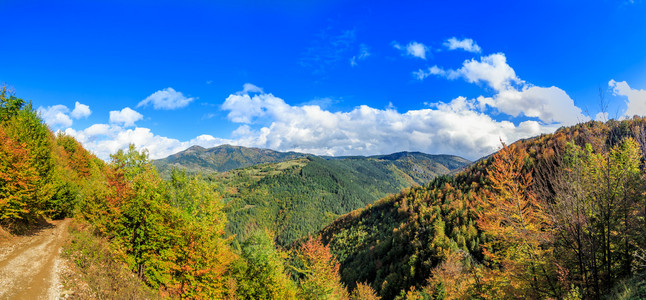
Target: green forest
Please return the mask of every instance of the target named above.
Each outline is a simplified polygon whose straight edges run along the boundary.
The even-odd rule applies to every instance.
[[[447,166],[436,161],[438,158],[412,154],[397,159],[353,158],[328,160],[314,156],[271,164],[259,165],[206,176],[204,179],[218,186],[229,222],[227,227],[229,233],[235,236],[236,240],[241,241],[258,229],[269,228],[276,233],[276,242],[282,246],[286,246],[298,239],[316,233],[341,215],[363,207],[388,194],[397,192],[404,188],[425,183],[439,174],[444,174],[466,165],[462,160],[452,157],[445,159]]]
[[[95,298],[287,299],[646,299],[646,186],[644,182],[644,163],[646,156],[646,119],[636,117],[630,120],[601,122],[591,121],[502,147],[500,151],[453,174],[447,174],[463,165],[439,161],[448,171],[432,174],[419,169],[423,162],[401,155],[366,158],[327,159],[314,156],[290,157],[281,161],[218,173],[200,174],[172,168],[162,177],[146,153],[133,147],[114,153],[106,163],[89,152],[74,138],[49,130],[31,105],[3,87],[0,99],[0,227],[11,235],[20,235],[48,219],[74,218],[63,256],[72,261]],[[426,161],[430,168],[439,162]]]

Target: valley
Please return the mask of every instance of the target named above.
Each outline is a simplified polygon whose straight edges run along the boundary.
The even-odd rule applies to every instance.
[[[201,170],[210,170],[202,178],[217,187],[222,197],[229,222],[227,227],[230,234],[234,234],[237,241],[244,241],[248,235],[254,231],[268,229],[276,233],[276,242],[283,247],[298,239],[314,234],[339,216],[369,204],[387,195],[415,185],[421,185],[438,176],[448,174],[466,166],[470,162],[460,157],[445,155],[431,155],[420,153],[399,153],[388,155],[364,157],[328,158],[302,154],[303,158],[287,159],[291,156],[300,154],[271,152],[269,156],[262,155],[267,150],[251,149],[240,147],[222,146],[214,149],[205,149],[197,153],[193,148],[173,156],[176,161],[195,161],[197,157],[219,153],[234,150],[238,155],[236,159],[258,163],[249,167],[216,173],[220,165],[229,164],[227,159],[224,164],[202,164]],[[165,165],[161,165],[161,174],[171,174],[169,177],[178,176],[177,172],[196,172],[188,167],[181,167],[173,171],[168,171]],[[260,164],[272,157],[281,157],[286,158],[283,162]],[[152,162],[158,166],[167,159]]]

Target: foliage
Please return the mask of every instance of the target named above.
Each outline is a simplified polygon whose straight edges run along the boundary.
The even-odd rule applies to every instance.
[[[36,198],[36,187],[38,183],[38,176],[37,171],[34,166],[30,163],[30,157],[29,152],[25,145],[17,142],[8,136],[2,127],[0,127],[0,140],[4,141],[0,145],[0,224],[5,225],[27,217],[35,205],[34,201]]]
[[[483,253],[490,266],[482,275],[483,297],[494,298],[501,294],[525,298],[536,298],[547,295],[558,296],[552,281],[553,275],[549,272],[550,266],[548,262],[552,260],[550,255],[551,227],[551,219],[543,205],[539,202],[530,190],[532,183],[532,177],[525,167],[525,162],[528,157],[524,150],[515,145],[508,147],[503,144],[503,148],[493,156],[491,165],[487,169],[487,179],[492,191],[477,199],[478,227],[489,237],[483,244]]]
[[[283,247],[296,240],[321,229],[340,215],[365,206],[386,195],[415,184],[422,184],[440,172],[449,172],[448,168],[434,161],[435,156],[427,156],[420,154],[382,158],[380,159],[352,158],[329,160],[316,157],[305,158],[267,165],[261,165],[209,176],[209,180],[221,186],[229,220],[228,231],[240,241],[244,240],[251,232],[268,228],[276,232],[276,242]]]
[[[351,287],[357,282],[367,282],[385,299],[411,297],[417,299],[491,297],[579,298],[594,299],[608,293],[610,287],[643,270],[644,236],[643,163],[646,146],[646,119],[637,118],[633,120],[585,123],[560,129],[555,133],[516,142],[508,163],[494,167],[495,156],[477,162],[454,176],[437,178],[427,185],[406,190],[340,217],[321,231],[324,242],[329,242],[331,251],[339,259],[342,282]],[[474,226],[478,217],[496,213],[498,206],[506,201],[514,189],[524,196],[525,210],[489,218],[494,230]],[[441,268],[457,270],[465,287],[459,291],[451,290],[440,284],[440,278],[453,278]],[[497,184],[488,177],[494,169],[513,167],[506,180]],[[518,230],[520,223],[514,220],[521,214],[532,215],[533,225]],[[530,281],[525,287],[509,289],[512,280]],[[462,252],[467,259],[454,261],[447,268],[453,254]],[[515,247],[521,238],[529,238],[523,247]],[[498,285],[498,293],[486,293]],[[506,232],[513,223],[516,229]]]
[[[107,201],[101,205],[107,208],[108,218],[89,216],[111,240],[118,253],[122,253],[126,261],[138,276],[154,288],[163,289],[170,295],[197,298],[219,298],[226,294],[227,281],[224,277],[229,265],[235,258],[228,248],[228,242],[223,231],[225,220],[215,192],[203,188],[201,181],[177,178],[167,186],[156,173],[145,152],[138,152],[132,145],[127,152],[121,150],[112,156],[111,170],[108,174],[108,193]],[[188,204],[182,200],[193,199],[194,203]]]
[[[243,299],[296,299],[296,284],[289,277],[285,269],[285,263],[286,255],[274,246],[273,239],[267,231],[258,231],[252,235],[242,244],[241,255],[241,259],[235,262],[232,267],[232,272],[237,283],[237,288],[236,292],[237,296]]]
[[[164,175],[169,174],[174,169],[179,169],[191,174],[223,172],[235,169],[261,164],[282,162],[288,160],[306,157],[306,154],[291,152],[284,153],[267,149],[249,148],[227,145],[223,145],[214,148],[206,149],[199,146],[193,146],[186,150],[172,155],[166,158],[154,161],[154,165],[159,169],[160,173]]]
[[[515,143],[453,175],[436,176],[457,169],[465,163],[450,156],[429,156],[417,153],[398,153],[384,156],[332,158],[266,153],[258,149],[222,146],[219,161],[224,169],[265,160],[275,162],[201,177],[168,169],[167,181],[160,176],[145,153],[133,147],[115,154],[107,164],[84,149],[73,137],[52,133],[29,104],[3,88],[0,95],[0,226],[14,230],[46,217],[59,218],[73,216],[80,220],[66,251],[99,297],[165,297],[207,299],[380,299],[469,299],[473,298],[638,299],[646,296],[646,211],[644,173],[646,154],[646,119],[584,123]],[[201,156],[204,149],[193,148],[185,154],[205,169],[211,163]],[[378,197],[433,178],[429,183],[408,188],[374,202]],[[319,237],[303,239],[322,228]]]
[[[350,299],[355,300],[377,300],[382,299],[376,293],[368,284],[362,283],[358,283],[352,293]]]
[[[123,298],[126,299],[152,299],[156,298],[154,292],[141,281],[137,279],[131,271],[120,262],[110,249],[110,243],[106,239],[97,237],[92,234],[89,224],[75,221],[70,225],[69,230],[70,238],[63,248],[62,255],[74,263],[76,273],[80,274],[80,278],[89,289],[89,293],[88,298],[109,299]]]
[[[469,204],[474,201],[473,192],[462,192],[471,190],[478,191],[477,176],[464,173],[455,178],[449,177],[439,177],[426,186],[412,188],[397,195],[384,198],[363,210],[355,211],[340,218],[322,231],[324,241],[329,241],[331,250],[338,258],[341,264],[340,270],[343,282],[352,287],[355,282],[368,282],[384,299],[391,299],[413,286],[422,287],[431,275],[431,270],[441,262],[453,251],[463,251],[477,258],[481,257],[480,242],[483,238],[475,226],[475,215]]]
[[[642,154],[639,146],[633,138],[629,137],[622,140],[607,152],[595,152],[590,144],[586,144],[584,148],[569,142],[563,159],[564,171],[558,175],[568,184],[557,185],[553,212],[561,231],[561,239],[557,250],[570,259],[562,263],[569,269],[570,280],[584,287],[585,294],[599,296],[606,293],[617,279],[629,276],[634,268],[634,256],[643,244],[643,232],[637,229],[643,222],[644,203],[641,196],[644,190],[640,167]]]
[[[329,246],[324,246],[321,241],[320,237],[315,239],[310,236],[306,242],[302,244],[300,251],[296,254],[303,267],[297,270],[301,278],[299,282],[300,289],[299,294],[299,298],[304,299],[333,299],[337,300],[344,299],[349,299],[349,295],[343,283],[341,283],[339,273],[339,264],[335,257],[331,254]]]
[[[4,226],[14,227],[17,222],[26,223],[32,223],[45,213],[46,206],[53,192],[52,185],[53,168],[52,149],[53,136],[32,108],[30,104],[16,97],[3,86],[0,96],[0,134],[2,139],[0,162],[0,190],[2,194],[0,200],[0,220]]]

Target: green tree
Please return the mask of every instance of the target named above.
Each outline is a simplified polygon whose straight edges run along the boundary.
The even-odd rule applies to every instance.
[[[28,160],[27,164],[36,171],[36,183],[33,192],[29,192],[29,199],[24,198],[27,194],[23,194],[24,204],[24,210],[20,218],[25,222],[30,222],[43,215],[54,191],[52,180],[54,168],[54,161],[52,156],[53,136],[47,127],[42,121],[38,115],[32,108],[31,103],[27,103],[7,91],[6,87],[3,87],[0,97],[0,126],[2,126],[7,140],[11,140],[25,148],[28,156]]]
[[[286,255],[277,249],[270,234],[263,230],[253,233],[242,245],[240,259],[234,263],[232,271],[237,281],[237,295],[243,299],[296,299],[296,285],[288,276],[284,267]]]
[[[0,126],[0,168],[0,224],[6,226],[23,219],[30,215],[31,206],[36,195],[36,191],[39,180],[37,171],[31,163],[31,157],[28,150],[23,143],[20,143],[11,138],[5,133],[4,129]]]
[[[568,258],[565,262],[574,281],[582,283],[586,294],[598,297],[607,292],[617,280],[631,275],[635,257],[642,239],[643,231],[639,229],[642,222],[643,202],[641,194],[644,190],[642,179],[640,147],[633,138],[629,137],[620,141],[607,152],[595,151],[589,143],[583,148],[568,142],[563,160],[564,169],[558,177],[562,178],[554,185],[556,190],[553,214],[559,233],[560,241],[558,251]]]

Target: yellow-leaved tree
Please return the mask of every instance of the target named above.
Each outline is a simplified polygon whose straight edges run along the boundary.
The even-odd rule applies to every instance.
[[[547,246],[551,240],[551,221],[544,207],[531,192],[532,180],[531,171],[525,166],[528,156],[524,150],[515,145],[507,146],[503,142],[503,148],[493,156],[491,164],[487,170],[487,178],[492,189],[483,196],[478,198],[478,226],[488,237],[482,246],[488,268],[483,269],[481,274],[482,296],[491,298],[508,297],[536,298],[557,294],[550,272],[551,267],[548,263],[551,252]]]

